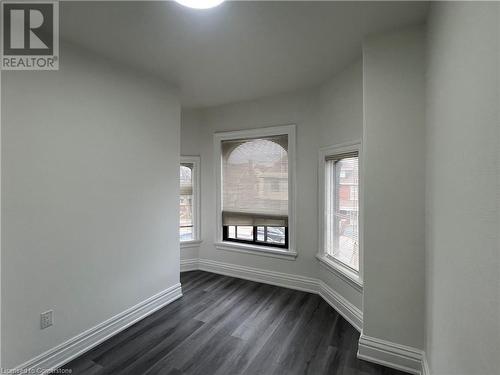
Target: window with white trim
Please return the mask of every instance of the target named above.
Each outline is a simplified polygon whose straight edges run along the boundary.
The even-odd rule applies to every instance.
[[[324,249],[325,253],[354,271],[359,272],[359,195],[359,156],[357,151],[352,152],[326,156],[324,165],[325,169],[324,173],[325,179],[325,226]]]
[[[181,157],[180,170],[180,199],[179,222],[179,232],[180,242],[183,243],[199,240],[199,194],[198,190],[199,172],[199,157]]]
[[[293,197],[294,183],[295,125],[287,125],[267,128],[216,133],[213,138],[217,160],[216,165],[217,181],[216,192],[217,222],[216,247],[221,250],[252,252],[256,254],[290,259],[297,256],[294,245],[294,213],[295,209]]]
[[[229,241],[283,248],[288,248],[288,135],[283,135],[250,139],[227,140],[221,143],[222,153],[222,211],[223,241]]]

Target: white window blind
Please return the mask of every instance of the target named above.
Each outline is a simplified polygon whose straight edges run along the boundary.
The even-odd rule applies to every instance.
[[[181,241],[188,241],[194,239],[193,224],[193,164],[189,163],[181,163],[180,168],[180,223],[179,232]]]
[[[288,227],[288,135],[270,137],[254,139],[222,141],[222,148],[222,183],[222,207],[223,225],[275,226]]]
[[[325,179],[326,227],[325,240],[326,252],[333,257],[356,271],[359,271],[359,166],[358,153],[354,152],[333,156],[327,157],[325,161]]]

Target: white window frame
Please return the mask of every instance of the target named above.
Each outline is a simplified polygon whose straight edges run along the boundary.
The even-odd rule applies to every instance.
[[[246,130],[223,132],[218,132],[214,133],[214,157],[216,188],[215,186],[216,198],[216,227],[214,245],[218,250],[233,251],[290,260],[294,260],[297,256],[295,235],[296,231],[296,221],[295,217],[296,207],[296,200],[295,196],[296,188],[295,178],[296,174],[296,125],[287,125],[259,128]],[[287,152],[288,156],[288,249],[273,248],[268,246],[262,246],[251,244],[244,244],[227,241],[223,241],[222,232],[222,142],[230,140],[262,138],[280,135],[288,135],[288,148]]]
[[[200,214],[201,209],[200,192],[200,172],[201,160],[199,156],[181,156],[179,166],[183,163],[189,163],[193,165],[192,173],[193,193],[193,239],[186,241],[180,241],[179,239],[181,249],[184,248],[188,248],[198,246],[202,242],[201,237]]]
[[[345,143],[324,147],[319,150],[318,177],[318,252],[316,257],[325,268],[341,278],[356,289],[362,292],[363,284],[363,260],[364,256],[363,227],[363,218],[364,214],[363,205],[363,192],[364,186],[363,182],[362,143],[360,140],[352,142]],[[332,256],[327,253],[325,248],[326,222],[326,212],[325,205],[327,192],[325,179],[326,169],[326,158],[332,156],[348,153],[358,152],[359,174],[359,184],[358,191],[359,213],[358,217],[359,223],[359,271],[357,272]]]

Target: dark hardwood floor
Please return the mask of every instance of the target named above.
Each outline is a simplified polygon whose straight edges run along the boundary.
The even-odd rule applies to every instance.
[[[216,375],[284,374],[332,374],[395,375],[404,373],[356,359],[358,333],[333,309],[317,295],[194,270],[181,275],[184,296],[69,363],[63,368],[73,370],[72,375],[113,374],[149,375],[158,374],[173,375],[190,374]]]

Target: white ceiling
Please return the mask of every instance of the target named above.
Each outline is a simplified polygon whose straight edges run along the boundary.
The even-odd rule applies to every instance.
[[[425,22],[427,2],[244,2],[227,2],[216,8],[208,10],[192,10],[171,2],[153,1],[61,2],[60,19],[62,37],[100,54],[163,78],[179,87],[183,106],[188,107],[209,106],[259,97],[315,85],[330,77],[361,55],[361,39],[368,34]]]

